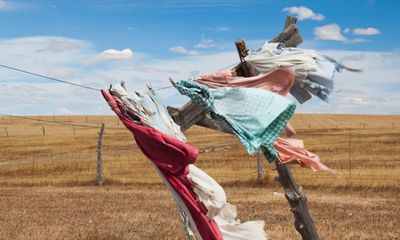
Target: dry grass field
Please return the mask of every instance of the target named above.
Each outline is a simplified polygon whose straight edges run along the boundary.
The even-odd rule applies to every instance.
[[[131,135],[113,116],[81,116],[33,117],[47,122],[18,119],[2,116],[0,120],[0,239],[185,239],[171,197],[148,161],[136,146]],[[400,191],[400,116],[328,115],[315,115],[299,114],[291,120],[298,133],[296,137],[304,139],[306,148],[319,154],[324,163],[337,171],[337,174],[315,172],[292,165],[292,172],[298,184],[302,186],[308,197],[310,210],[315,220],[318,231],[324,239],[400,239],[400,205],[398,199]],[[234,137],[199,127],[194,127],[186,133],[190,143],[204,150],[226,146],[230,148],[217,151],[206,151],[199,156],[196,165],[203,169],[225,188],[229,201],[238,206],[239,218],[243,221],[256,219],[265,220],[269,239],[300,239],[292,224],[293,218],[279,184],[274,181],[274,165],[263,162],[264,182],[258,182],[255,156],[249,156]],[[98,126],[102,121],[107,125],[103,141],[104,174],[105,180],[103,187],[95,187]],[[89,127],[54,124],[50,121],[88,125],[96,127]]]

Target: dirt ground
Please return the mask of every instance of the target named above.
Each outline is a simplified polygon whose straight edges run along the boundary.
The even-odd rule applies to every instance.
[[[142,187],[134,186],[124,187],[118,186],[98,187],[78,187],[66,188],[62,187],[0,188],[0,239],[134,239],[185,239],[182,228],[178,221],[177,213],[168,191],[161,185]],[[372,191],[348,189],[330,189],[326,190],[308,189],[307,193],[311,212],[315,220],[318,231],[324,239],[400,239],[400,206],[398,200],[399,192],[383,191]],[[251,188],[230,186],[225,188],[227,192],[229,200],[238,207],[239,217],[242,221],[258,219],[265,220],[267,233],[271,239],[300,239],[292,224],[293,218],[280,188],[268,186],[255,186]]]
[[[131,135],[113,116],[76,116],[52,117],[37,117],[49,121],[64,121],[68,123],[93,124],[106,123],[106,133],[103,140],[104,187],[95,187],[98,128],[74,127],[42,122],[8,118],[0,118],[0,150],[0,239],[99,239],[122,240],[135,239],[176,240],[185,239],[172,198],[149,162],[137,147]],[[291,122],[298,132],[297,137],[303,139],[307,149],[319,155],[322,161],[338,173],[314,173],[309,169],[291,166],[294,178],[307,194],[309,209],[314,218],[317,230],[323,239],[400,239],[400,206],[398,198],[400,194],[400,116],[324,115],[295,115]],[[280,185],[273,180],[276,175],[275,166],[263,161],[263,183],[258,182],[255,156],[248,155],[238,141],[232,136],[194,126],[186,133],[189,143],[205,151],[197,158],[196,165],[205,171],[223,186],[227,194],[229,202],[237,206],[239,217],[242,221],[255,220],[265,220],[265,229],[271,240],[301,239],[293,224],[294,219]],[[223,148],[217,151],[207,151],[214,148]]]

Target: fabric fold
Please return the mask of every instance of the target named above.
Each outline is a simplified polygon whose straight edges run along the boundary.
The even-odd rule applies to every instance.
[[[188,80],[182,80],[175,84],[175,86],[181,94],[187,95],[195,103],[201,106],[212,118],[224,121],[233,131],[242,144],[250,154],[256,152],[263,145],[267,150],[268,159],[272,161],[277,158],[277,154],[273,146],[274,141],[275,141],[292,116],[296,107],[294,103],[290,100],[277,94],[260,89],[254,88],[231,88],[227,87],[215,89],[209,89],[205,86],[199,83]]]
[[[287,95],[293,84],[294,80],[294,72],[289,69],[278,68],[271,71],[267,73],[262,74],[252,77],[234,77],[230,70],[221,71],[213,73],[202,75],[197,78],[196,81],[207,86],[211,88],[229,87],[236,88],[257,88],[267,90],[276,93],[280,95]]]
[[[278,158],[280,162],[284,164],[291,163],[297,163],[303,167],[311,168],[313,171],[334,171],[322,163],[317,155],[305,149],[304,150],[304,145],[302,140],[298,139],[288,139],[278,138],[274,145],[274,146],[278,153]]]
[[[325,101],[328,101],[328,96],[332,91],[334,86],[333,81],[336,72],[340,72],[344,69],[349,71],[358,72],[361,70],[349,68],[338,62],[329,56],[323,55],[313,50],[309,50],[298,48],[286,48],[283,44],[277,43],[270,43],[266,42],[260,49],[245,57],[245,61],[249,63],[261,73],[267,73],[279,68],[286,68],[293,69],[295,73],[295,80],[296,82],[290,92],[300,103],[303,103],[312,97],[307,92]]]

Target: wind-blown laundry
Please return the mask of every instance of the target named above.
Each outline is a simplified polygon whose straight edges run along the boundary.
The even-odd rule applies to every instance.
[[[178,209],[187,234],[196,239],[226,239],[230,240],[245,239],[266,239],[266,235],[263,229],[265,223],[261,221],[253,221],[241,223],[236,219],[236,208],[228,203],[223,188],[204,172],[193,165],[199,150],[187,144],[181,139],[177,139],[171,132],[172,127],[165,127],[165,123],[169,124],[170,118],[164,105],[153,90],[141,93],[143,98],[152,101],[133,100],[143,107],[152,111],[131,111],[118,96],[110,94],[121,90],[121,86],[116,85],[110,91],[102,90],[103,96],[124,125],[132,132],[139,147],[146,156],[151,160],[160,176],[172,194]],[[149,127],[144,124],[141,117],[152,119]],[[163,118],[162,115],[167,118],[157,122],[154,118]],[[147,99],[146,94],[153,95]],[[134,103],[129,106],[136,106]]]

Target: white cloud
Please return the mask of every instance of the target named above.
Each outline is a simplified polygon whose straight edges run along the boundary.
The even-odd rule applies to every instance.
[[[199,54],[198,52],[193,50],[189,50],[181,46],[175,46],[168,49],[172,52],[181,54],[185,55],[194,56],[200,55]]]
[[[110,49],[105,50],[100,53],[94,55],[87,59],[84,63],[87,64],[95,64],[100,62],[117,61],[126,61],[131,59],[133,55],[133,53],[131,49],[127,48],[122,50]]]
[[[291,6],[293,7],[288,7],[283,9],[283,11],[285,11],[296,16],[300,21],[303,20],[310,19],[320,21],[326,18],[325,17],[324,15],[318,13],[318,14],[314,12],[310,9],[306,7],[302,6]]]
[[[12,9],[14,5],[10,1],[4,0],[0,0],[0,10],[5,10]]]
[[[216,46],[213,41],[214,40],[208,39],[202,39],[201,41],[194,46],[194,48],[206,49],[210,49],[211,48],[216,47]]]
[[[54,110],[55,115],[70,115],[74,113],[70,110],[66,108],[59,108]]]
[[[40,51],[45,51],[56,52],[58,53],[73,50],[79,50],[80,46],[80,42],[69,39],[53,37],[51,38],[50,38],[48,43],[46,47],[42,49],[37,50]]]
[[[72,78],[77,76],[75,70],[70,68],[53,68],[55,69],[49,69],[46,75],[54,78],[65,79]]]
[[[400,63],[400,54],[393,52],[372,52],[350,51],[324,51],[323,53],[333,57],[350,67],[363,69],[362,73],[355,73],[346,71],[336,74],[335,79],[335,89],[330,98],[330,103],[325,103],[317,99],[311,101],[298,106],[297,111],[311,113],[346,113],[369,114],[399,114],[400,110],[398,107],[400,103],[400,99],[397,94],[400,90],[400,79],[399,72],[396,68]]]
[[[366,39],[360,38],[357,38],[349,40],[345,43],[362,43],[369,42],[371,41]]]
[[[61,52],[47,51],[36,51],[46,48],[53,37],[45,37],[41,36],[6,40],[0,41],[0,62],[5,64],[96,88],[107,88],[110,84],[125,80],[130,90],[143,90],[149,82],[154,88],[170,86],[169,77],[178,80],[191,78],[200,74],[221,69],[238,61],[236,50],[212,53],[207,53],[194,57],[189,55],[171,59],[163,59],[151,57],[144,54],[135,52],[135,57],[129,61],[117,61],[110,65],[81,65],[85,60],[98,54],[90,43],[75,39],[61,38],[66,41],[79,43],[79,48]],[[350,67],[364,69],[362,73],[343,72],[335,75],[335,90],[331,95],[329,104],[315,98],[310,101],[298,106],[297,112],[324,113],[355,113],[378,114],[400,114],[400,99],[398,95],[400,88],[400,72],[397,67],[400,63],[400,55],[396,52],[329,51],[322,52],[342,62]],[[69,111],[73,114],[113,114],[98,92],[47,80],[0,68],[0,103],[0,112],[14,114],[61,114]],[[181,106],[187,101],[187,97],[181,96],[173,87],[159,91],[166,104]],[[260,45],[255,43],[255,49]]]
[[[346,37],[342,35],[340,26],[336,24],[332,23],[334,24],[330,24],[318,27],[315,28],[314,33],[318,39],[325,40],[342,41],[346,41],[347,39]]]
[[[380,30],[376,28],[370,27],[366,28],[357,28],[353,29],[353,33],[359,35],[376,35],[381,34]]]
[[[219,27],[209,27],[206,29],[213,31],[222,32],[229,31],[230,29],[229,27],[225,27],[221,26]]]
[[[133,55],[133,53],[131,49],[127,48],[128,49],[119,50],[111,49],[105,50],[98,55],[101,60],[124,60],[131,59]]]

